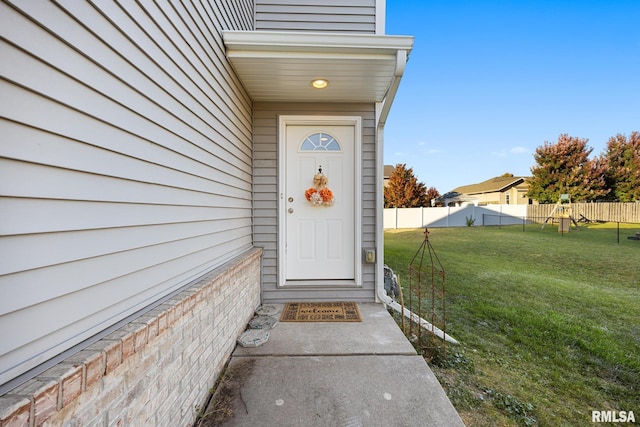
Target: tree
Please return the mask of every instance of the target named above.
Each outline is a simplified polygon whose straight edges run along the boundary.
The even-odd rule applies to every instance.
[[[537,148],[534,155],[537,165],[531,168],[532,176],[527,196],[537,200],[541,203],[556,202],[561,194],[569,194],[572,200],[582,202],[599,200],[604,198],[609,191],[606,185],[605,176],[606,164],[600,159],[589,160],[589,156],[593,149],[587,146],[588,140],[561,134],[555,144],[545,141],[544,145]]]
[[[429,187],[426,192],[426,206],[434,206],[441,195],[435,187]]]
[[[393,172],[389,178],[388,185],[384,189],[384,208],[393,207],[404,208],[424,206],[427,202],[426,187],[424,183],[418,182],[416,177],[414,176],[412,168],[406,168],[406,164],[397,164]]]
[[[608,185],[611,189],[611,199],[623,202],[629,202],[640,201],[640,133],[634,130],[628,139],[623,135],[619,134],[609,139],[606,152],[602,160],[607,168],[607,172],[606,176]]]

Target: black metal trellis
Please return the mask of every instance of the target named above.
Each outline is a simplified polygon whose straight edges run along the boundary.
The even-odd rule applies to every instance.
[[[429,231],[425,227],[424,240],[409,264],[409,306],[418,317],[430,323],[426,329],[430,331],[433,336],[437,336],[436,330],[440,329],[443,333],[443,339],[432,339],[430,344],[426,344],[422,336],[423,327],[414,321],[409,322],[409,337],[414,337],[421,346],[437,346],[436,350],[442,350],[443,356],[446,349],[446,341],[444,337],[446,333],[445,275],[444,269],[429,239]]]

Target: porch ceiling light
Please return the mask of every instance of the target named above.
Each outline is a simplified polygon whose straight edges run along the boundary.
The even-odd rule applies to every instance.
[[[318,89],[322,89],[326,88],[329,84],[329,81],[325,79],[319,78],[320,79],[315,79],[311,81],[311,85],[315,88]]]

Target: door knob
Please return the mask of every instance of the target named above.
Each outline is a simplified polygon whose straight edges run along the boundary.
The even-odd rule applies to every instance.
[[[288,211],[290,214],[294,212],[294,209],[293,208],[289,208]]]
[[[289,202],[293,202],[294,200],[294,198],[293,197],[289,197],[288,200]]]

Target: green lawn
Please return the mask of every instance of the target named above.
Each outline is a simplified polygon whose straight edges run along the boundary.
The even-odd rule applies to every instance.
[[[525,233],[520,226],[430,229],[430,241],[446,272],[447,332],[461,342],[459,346],[447,345],[446,358],[437,358],[430,364],[468,426],[522,425],[590,425],[592,410],[634,411],[636,422],[640,422],[640,242],[625,239],[640,229],[638,224],[622,226],[620,244],[616,243],[616,229],[606,225],[593,225],[564,235],[557,233],[557,226],[528,227]],[[423,230],[385,231],[385,261],[400,277],[403,287],[408,284],[408,265],[424,238]]]

